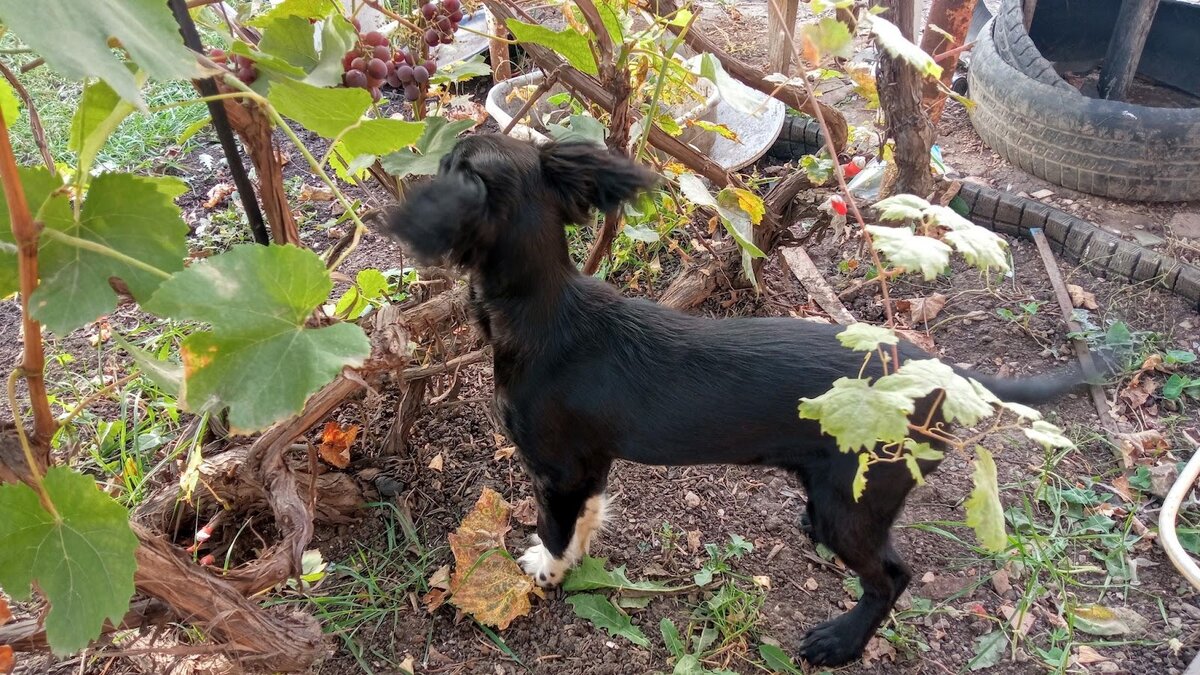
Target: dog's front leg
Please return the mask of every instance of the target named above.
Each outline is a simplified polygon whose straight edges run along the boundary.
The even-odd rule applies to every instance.
[[[525,572],[531,575],[540,587],[553,587],[561,583],[569,569],[579,562],[588,551],[592,540],[604,521],[606,505],[605,487],[607,472],[606,466],[602,476],[590,478],[582,489],[564,490],[552,485],[546,485],[540,481],[534,482],[539,506],[538,531],[533,545],[526,550],[519,561]]]

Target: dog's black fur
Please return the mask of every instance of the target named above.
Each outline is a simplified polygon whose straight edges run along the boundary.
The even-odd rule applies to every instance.
[[[681,313],[644,300],[625,299],[606,283],[581,275],[568,256],[564,224],[583,222],[592,207],[608,211],[657,181],[655,175],[620,156],[583,143],[535,146],[494,134],[464,138],[442,162],[437,178],[413,190],[404,204],[389,214],[390,230],[422,261],[457,265],[470,273],[474,313],[494,350],[496,405],[533,481],[540,508],[538,532],[546,553],[562,561],[586,502],[603,492],[614,458],[650,464],[758,464],[788,468],[798,476],[808,494],[807,521],[811,538],[828,546],[862,577],[863,596],[854,609],[810,630],[798,648],[811,664],[837,665],[857,658],[910,579],[910,570],[890,543],[889,531],[915,481],[900,463],[872,464],[865,495],[857,502],[850,491],[857,466],[856,455],[841,452],[814,422],[798,418],[798,400],[824,394],[839,377],[856,377],[864,355],[843,348],[834,336],[843,328],[786,318],[707,319]],[[1081,383],[1075,374],[1016,381],[971,374],[1003,399],[1033,404],[1053,399]],[[930,358],[913,345],[900,345],[904,358]],[[912,418],[924,420],[932,401],[927,399]],[[921,462],[926,476],[938,463]]]

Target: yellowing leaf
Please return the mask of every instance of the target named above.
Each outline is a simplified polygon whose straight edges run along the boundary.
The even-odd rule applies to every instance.
[[[881,345],[893,345],[899,342],[898,336],[888,328],[860,322],[856,322],[847,327],[836,336],[842,345],[852,350],[868,352],[873,351]]]
[[[847,26],[833,17],[827,17],[814,24],[805,25],[801,31],[805,40],[806,60],[812,55],[809,51],[810,47],[816,52],[817,59],[811,61],[812,66],[818,65],[821,57],[828,55],[843,58],[849,58],[853,56],[853,39]]]
[[[925,200],[912,194],[898,194],[875,203],[874,208],[879,211],[879,219],[888,221],[918,220],[922,218],[925,210],[931,205]]]
[[[884,50],[893,56],[909,64],[924,76],[936,79],[940,78],[943,69],[935,62],[933,58],[903,36],[898,27],[881,17],[865,13],[862,20],[869,28],[878,45]]]
[[[897,372],[882,377],[875,385],[877,389],[906,395],[916,399],[940,389],[946,392],[941,407],[945,419],[970,426],[993,414],[994,410],[991,403],[979,394],[970,381],[954,372],[951,368],[937,359],[907,360]]]
[[[990,453],[982,447],[977,447],[973,475],[975,487],[965,504],[966,512],[966,524],[973,528],[981,544],[990,552],[999,553],[1006,549],[1008,541],[1004,523],[1003,508],[998,495],[998,483],[996,466]]]
[[[834,382],[832,389],[818,397],[800,400],[799,412],[801,419],[819,419],[823,432],[834,437],[843,452],[853,452],[862,449],[872,449],[880,442],[891,443],[903,440],[907,432],[908,416],[915,410],[912,396],[873,388],[866,380],[843,377]]]
[[[1142,633],[1149,625],[1149,621],[1132,609],[1121,607],[1111,607],[1095,604],[1090,604],[1076,607],[1070,614],[1074,628],[1089,634],[1103,637],[1121,635]]]
[[[494,490],[485,488],[472,511],[465,517],[457,530],[448,537],[455,562],[455,570],[450,582],[450,602],[480,622],[504,630],[517,618],[527,615],[531,608],[529,596],[535,589],[532,579],[522,571],[506,550],[504,540],[509,528],[510,505]]]
[[[914,272],[919,271],[927,281],[931,281],[949,265],[949,257],[952,250],[948,245],[934,238],[915,235],[907,227],[866,226],[872,238],[874,247],[886,256],[891,264]]]
[[[762,198],[755,194],[747,190],[738,188],[727,188],[728,191],[736,197],[737,206],[749,216],[751,222],[756,225],[760,223],[765,213],[765,204]]]
[[[863,452],[858,454],[857,470],[852,485],[852,490],[853,496],[856,502],[860,500],[866,488],[867,481],[866,474],[869,468],[871,456],[868,452]]]
[[[1023,434],[1047,448],[1067,448],[1074,447],[1074,443],[1068,438],[1064,436],[1062,432],[1057,426],[1043,420],[1035,420],[1029,428],[1023,429]]]
[[[356,438],[360,428],[356,425],[341,426],[337,421],[328,421],[325,426],[322,433],[322,441],[318,449],[320,457],[328,463],[340,469],[346,468],[350,460],[349,448]]]
[[[866,100],[866,109],[877,109],[880,105],[878,92],[873,72],[870,66],[862,64],[846,68],[846,72],[854,84],[856,93]]]

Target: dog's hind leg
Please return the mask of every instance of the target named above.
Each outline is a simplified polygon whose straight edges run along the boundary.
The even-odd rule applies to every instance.
[[[608,467],[574,489],[565,490],[555,485],[544,485],[539,481],[534,481],[539,508],[537,541],[524,552],[519,561],[522,567],[542,587],[552,587],[561,583],[567,571],[581,560],[588,551],[592,541],[603,524],[607,502],[604,491],[607,480]]]

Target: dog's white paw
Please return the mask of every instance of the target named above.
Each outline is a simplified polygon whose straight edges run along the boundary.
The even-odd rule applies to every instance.
[[[527,549],[519,559],[519,563],[522,569],[533,578],[540,587],[547,588],[559,585],[563,580],[570,566],[569,560],[561,558],[556,558],[540,543],[536,543]]]

